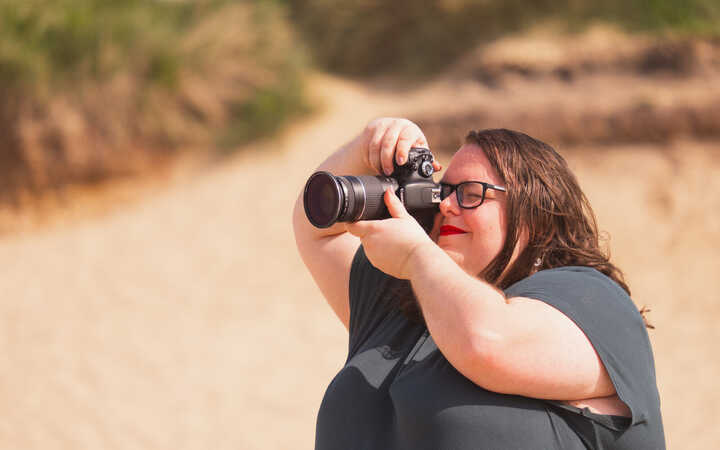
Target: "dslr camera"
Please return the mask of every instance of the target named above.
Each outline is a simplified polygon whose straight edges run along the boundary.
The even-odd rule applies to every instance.
[[[338,222],[353,222],[361,220],[389,219],[390,215],[383,201],[384,190],[391,189],[398,196],[410,214],[429,232],[432,227],[434,218],[441,200],[440,186],[431,179],[434,170],[432,153],[426,148],[414,147],[409,150],[407,163],[398,166],[393,157],[394,170],[390,176],[337,176],[325,171],[318,171],[311,175],[304,188],[303,199],[305,213],[311,224],[319,228],[327,228]]]

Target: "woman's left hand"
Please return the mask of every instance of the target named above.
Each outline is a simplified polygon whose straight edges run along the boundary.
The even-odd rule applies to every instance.
[[[346,224],[347,230],[352,234],[360,238],[366,254],[370,262],[378,269],[390,275],[400,279],[409,279],[411,274],[411,257],[418,248],[425,245],[435,245],[431,239],[415,219],[409,214],[400,200],[391,190],[387,190],[384,195],[384,200],[392,217],[384,220],[362,221]]]

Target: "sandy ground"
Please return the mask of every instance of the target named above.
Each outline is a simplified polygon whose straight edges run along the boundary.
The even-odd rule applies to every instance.
[[[251,147],[226,164],[191,177],[178,177],[138,199],[104,213],[53,221],[52,225],[0,238],[0,369],[0,449],[108,448],[113,449],[312,449],[316,413],[325,388],[345,358],[346,334],[305,271],[295,249],[290,220],[293,201],[312,169],[331,151],[361,129],[369,119],[383,115],[404,115],[438,93],[404,92],[402,96],[335,79],[315,80],[326,103],[325,111],[293,127],[285,136]],[[707,449],[720,445],[720,391],[716,386],[720,371],[719,342],[720,293],[720,144],[677,141],[660,148],[651,146],[578,148],[565,152],[596,210],[602,228],[610,234],[614,259],[624,268],[637,304],[651,306],[652,333],[669,449]]]

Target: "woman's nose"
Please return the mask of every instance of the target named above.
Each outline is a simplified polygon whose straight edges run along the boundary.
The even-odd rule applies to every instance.
[[[455,192],[453,192],[440,202],[439,206],[440,212],[444,215],[442,216],[459,215],[460,213],[460,208],[457,201],[457,197]]]

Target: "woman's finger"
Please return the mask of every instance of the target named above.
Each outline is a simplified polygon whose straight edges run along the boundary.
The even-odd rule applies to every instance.
[[[370,138],[367,150],[368,165],[379,173],[383,173],[380,154],[382,142],[386,132],[392,123],[390,120],[379,120],[371,123],[373,128],[371,138]]]
[[[429,149],[429,145],[425,135],[424,134],[417,125],[414,126],[416,126],[419,133],[419,136],[417,141],[415,145],[421,147]]]
[[[420,147],[424,148],[429,149],[429,145],[427,140],[426,137],[422,131],[416,124],[412,123],[417,133],[417,137],[416,140],[413,144],[414,147]]]
[[[398,138],[396,149],[395,158],[398,164],[401,165],[407,162],[410,148],[414,146],[418,145],[419,139],[422,134],[419,129],[413,123],[403,128]]]
[[[380,159],[383,171],[386,175],[390,175],[394,171],[393,161],[399,136],[406,125],[403,121],[395,121],[385,132],[382,142],[380,152]]]

